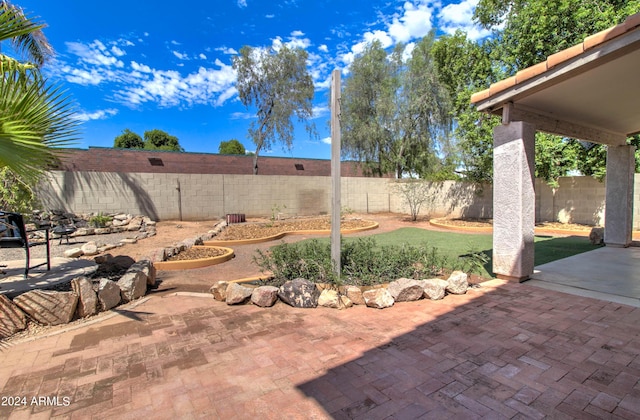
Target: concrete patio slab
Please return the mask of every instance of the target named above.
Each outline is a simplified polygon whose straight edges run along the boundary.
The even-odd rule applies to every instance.
[[[535,267],[534,273],[527,284],[565,292],[582,296],[592,297],[625,304],[640,307],[640,248],[634,247],[625,248],[609,247],[603,247],[595,250],[558,260]]]
[[[3,261],[2,264],[7,266],[3,270],[7,273],[0,276],[0,294],[4,294],[11,298],[28,291],[40,288],[46,288],[71,281],[75,277],[92,275],[96,270],[98,266],[95,262],[90,260],[57,257],[51,259],[51,271],[47,270],[46,265],[42,265],[29,271],[29,275],[26,279],[24,276],[24,260],[18,261]],[[30,264],[34,266],[39,264],[46,263],[46,259],[33,259]]]

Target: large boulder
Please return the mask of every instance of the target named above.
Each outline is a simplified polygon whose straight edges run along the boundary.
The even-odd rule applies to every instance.
[[[396,302],[402,302],[419,300],[423,295],[423,289],[417,281],[413,279],[404,278],[401,278],[389,283],[387,289]]]
[[[68,323],[72,320],[77,306],[78,298],[76,294],[72,292],[60,292],[52,291],[34,290],[25,293],[14,298],[14,303],[23,311],[38,323],[46,325],[56,325]]]
[[[114,282],[108,279],[102,278],[99,283],[97,293],[99,303],[102,311],[108,310],[119,305],[122,299],[120,287]]]
[[[8,298],[4,295],[0,293],[0,338],[6,338],[26,328],[26,317],[23,311]]]
[[[116,282],[121,291],[122,300],[126,303],[139,298],[145,295],[147,288],[147,277],[142,271],[136,270],[127,270],[123,276]]]
[[[298,278],[285,282],[279,289],[278,296],[282,301],[294,307],[303,308],[313,308],[317,307],[320,292],[314,283],[302,278]]]
[[[439,300],[445,297],[446,289],[449,283],[448,281],[436,278],[432,279],[424,279],[417,282],[423,287],[424,297],[433,300]]]
[[[262,307],[270,307],[274,305],[278,298],[278,288],[273,286],[261,286],[253,290],[251,297],[251,302],[256,305]]]
[[[147,259],[143,259],[136,262],[128,268],[129,271],[139,271],[143,273],[146,277],[146,281],[147,285],[151,286],[155,286],[156,282],[156,269],[151,260]]]
[[[78,296],[78,302],[76,312],[78,318],[82,318],[96,314],[98,310],[98,302],[97,295],[93,288],[92,282],[85,277],[80,277],[72,279],[71,284],[73,292]]]
[[[243,286],[237,283],[230,283],[226,290],[226,303],[229,305],[242,304],[248,301],[251,297],[254,289],[249,287]]]
[[[446,289],[448,293],[455,294],[465,294],[468,288],[468,283],[467,274],[461,271],[454,271],[447,280],[448,284]]]
[[[318,306],[339,309],[344,309],[354,306],[350,299],[346,296],[340,294],[335,290],[328,289],[324,289],[321,293],[318,299]]]
[[[378,288],[372,289],[363,292],[363,296],[365,301],[366,306],[379,309],[387,308],[393,306],[394,302],[393,298],[386,288]]]

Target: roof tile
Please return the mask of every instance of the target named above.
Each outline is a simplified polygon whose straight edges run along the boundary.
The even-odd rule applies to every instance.
[[[584,50],[587,50],[597,46],[609,40],[617,37],[621,35],[627,31],[626,24],[620,24],[602,31],[588,37],[583,41]]]
[[[516,79],[515,75],[510,77],[502,80],[495,83],[490,86],[489,91],[491,96],[492,96],[499,92],[503,91],[516,85]]]
[[[624,24],[626,28],[627,31],[631,30],[639,26],[640,26],[640,13],[636,13],[636,14],[628,16],[625,21]]]
[[[534,77],[547,71],[547,62],[545,61],[535,65],[522,70],[517,72],[516,77],[516,83],[518,84],[530,79]]]
[[[547,64],[548,70],[579,55],[584,52],[584,48],[583,43],[580,43],[552,55],[547,58]]]
[[[485,90],[472,94],[470,102],[472,103],[476,103],[486,99],[490,97],[490,91],[489,89],[485,89]]]

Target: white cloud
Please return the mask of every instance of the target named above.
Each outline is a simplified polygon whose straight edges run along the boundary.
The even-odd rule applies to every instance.
[[[235,87],[236,75],[231,65],[216,59],[214,67],[200,67],[196,70],[189,72],[182,71],[179,64],[171,70],[154,68],[146,64],[131,60],[128,65],[115,58],[114,54],[126,55],[126,42],[118,42],[108,47],[99,40],[86,44],[76,42],[67,44],[69,52],[77,57],[75,63],[61,62],[55,67],[57,74],[68,82],[83,85],[106,85],[108,90],[112,92],[111,100],[133,107],[148,103],[155,103],[161,107],[183,107],[198,104],[222,105],[237,94]],[[188,54],[175,51],[171,52],[181,60],[189,60]],[[199,58],[206,59],[206,55],[200,53]]]
[[[438,16],[440,20],[440,28],[444,33],[452,34],[459,29],[467,33],[468,39],[477,40],[489,36],[491,32],[477,25],[473,21],[473,16],[478,0],[465,0],[456,4],[450,4],[442,8]]]
[[[189,58],[187,54],[181,53],[177,51],[173,50],[171,51],[174,56],[181,60],[189,60]]]
[[[200,53],[198,56],[200,59],[205,60],[207,59],[207,57],[204,53]]]
[[[429,2],[414,4],[408,1],[403,4],[403,11],[402,15],[397,14],[393,17],[391,25],[389,25],[388,30],[389,35],[393,38],[396,43],[399,42],[405,43],[411,40],[422,37],[428,34],[432,27],[432,17],[433,7]]]
[[[330,137],[324,137],[326,138],[322,138],[321,141],[322,143],[331,145],[332,143],[332,138]]]
[[[327,106],[314,106],[312,110],[312,118],[320,118],[322,117],[330,114],[330,108]]]
[[[89,113],[85,112],[76,113],[74,116],[75,119],[81,121],[98,120],[105,119],[112,116],[116,115],[119,111],[116,109],[110,108],[108,109],[100,110]]]
[[[255,117],[255,115],[253,114],[248,113],[244,112],[235,112],[231,114],[231,118],[234,119],[251,119]]]
[[[97,40],[89,44],[84,44],[77,42],[67,42],[66,45],[69,52],[79,57],[80,61],[89,65],[110,66],[114,66],[120,68],[124,66],[124,63],[120,60],[113,56],[113,53],[107,49],[103,43]]]
[[[264,18],[271,19],[275,17],[275,15],[273,14],[268,14],[264,16],[266,17]]]
[[[247,1],[245,0],[238,0],[237,3],[238,7],[242,8],[246,8],[247,6]]]
[[[292,31],[290,35],[293,37],[301,37],[305,35],[304,32],[303,32],[299,30],[294,30],[296,31]]]
[[[215,48],[216,51],[219,51],[223,53],[223,54],[232,55],[236,55],[239,53],[233,48],[232,48],[224,46],[222,47]]]
[[[318,47],[319,52],[320,51],[326,53],[328,53],[328,46],[325,44],[323,44]]]
[[[112,45],[111,51],[114,55],[118,57],[122,56],[126,54],[123,50],[114,45],[113,47]]]

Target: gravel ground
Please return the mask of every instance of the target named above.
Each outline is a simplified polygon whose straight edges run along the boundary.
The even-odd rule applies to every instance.
[[[134,238],[139,232],[123,232],[110,234],[79,236],[69,238],[69,245],[64,238],[59,245],[60,239],[55,238],[50,240],[50,248],[51,258],[58,257],[64,257],[64,251],[68,249],[80,247],[84,244],[90,241],[95,241],[98,246],[109,244],[118,244],[120,240],[127,238]],[[25,256],[24,248],[0,248],[0,261],[24,260]],[[42,258],[46,258],[46,247],[44,241],[41,243],[30,243],[30,259]]]

